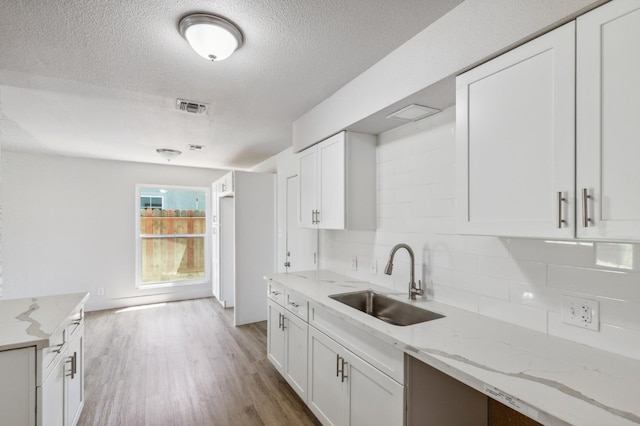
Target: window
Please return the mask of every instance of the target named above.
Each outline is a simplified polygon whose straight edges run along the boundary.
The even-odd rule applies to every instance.
[[[162,196],[139,196],[141,209],[149,209],[147,208],[156,209],[163,209],[163,205],[164,205]]]
[[[136,185],[136,206],[139,206],[136,213],[136,259],[137,277],[136,284],[138,288],[206,283],[209,279],[209,246],[206,226],[209,215],[208,208],[209,190],[205,188],[177,187]]]

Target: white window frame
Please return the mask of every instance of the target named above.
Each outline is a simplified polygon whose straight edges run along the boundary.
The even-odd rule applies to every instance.
[[[136,276],[135,283],[136,289],[143,290],[162,287],[172,287],[192,285],[211,284],[211,244],[210,240],[211,194],[211,190],[207,187],[198,187],[152,184],[137,184],[135,194],[135,224]],[[141,215],[140,200],[140,194],[142,189],[161,189],[176,190],[197,191],[205,193],[205,232],[202,234],[179,234],[144,236],[140,235],[140,219]],[[147,284],[142,282],[142,240],[146,238],[191,238],[193,237],[204,238],[204,260],[205,270],[204,277],[200,279],[156,282]]]

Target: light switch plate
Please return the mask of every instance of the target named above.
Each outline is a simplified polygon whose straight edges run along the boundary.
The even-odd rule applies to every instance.
[[[575,296],[563,295],[562,302],[562,320],[564,323],[596,331],[599,331],[599,305],[598,301],[576,297]]]
[[[356,256],[352,256],[351,259],[351,269],[352,271],[356,271],[357,269],[357,258]]]

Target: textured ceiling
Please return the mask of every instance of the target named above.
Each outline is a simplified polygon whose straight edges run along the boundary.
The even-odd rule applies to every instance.
[[[208,1],[170,0],[15,0],[3,2],[0,17],[0,142],[3,149],[55,153],[66,155],[156,163],[164,161],[155,153],[155,148],[171,148],[184,151],[174,164],[221,168],[247,168],[290,146],[293,121],[457,5],[463,0],[315,0],[230,0]],[[177,23],[183,15],[194,12],[216,13],[234,21],[244,31],[245,45],[226,61],[210,63],[193,52],[177,31]],[[175,109],[176,97],[208,103],[210,108],[206,116],[190,116]],[[187,144],[205,145],[201,152],[187,151]]]

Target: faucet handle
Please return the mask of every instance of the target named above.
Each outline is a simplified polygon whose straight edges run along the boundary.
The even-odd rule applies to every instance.
[[[418,280],[418,286],[414,288],[414,285],[416,283],[412,283],[409,293],[409,298],[412,300],[416,300],[416,296],[423,296],[425,293],[423,288],[422,287],[421,280]]]

